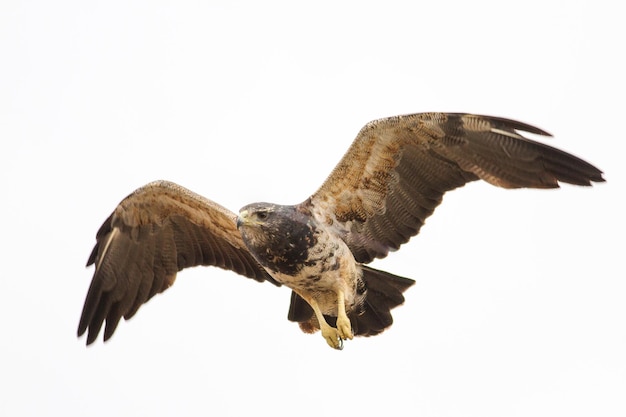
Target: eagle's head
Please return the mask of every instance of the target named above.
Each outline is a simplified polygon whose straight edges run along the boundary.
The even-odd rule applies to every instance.
[[[237,218],[237,227],[244,238],[256,240],[265,240],[270,235],[274,234],[280,223],[284,223],[284,221],[277,221],[279,217],[285,217],[283,206],[269,203],[254,203],[246,206],[241,209]]]
[[[260,264],[275,271],[291,274],[296,272],[308,256],[308,249],[316,243],[315,234],[316,229],[311,217],[300,211],[294,206],[287,206],[268,203],[253,203],[242,208],[237,219],[237,227],[247,247]]]

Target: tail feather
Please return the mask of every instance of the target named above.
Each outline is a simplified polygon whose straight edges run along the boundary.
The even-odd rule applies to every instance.
[[[415,283],[414,280],[402,277],[361,265],[363,274],[362,278],[365,285],[365,291],[363,304],[353,311],[348,313],[355,336],[372,336],[380,333],[393,324],[393,320],[390,310],[402,304],[404,300],[403,292]],[[290,321],[298,322],[302,330],[306,333],[312,333],[319,330],[319,324],[310,305],[296,293],[292,291],[291,300],[288,317]],[[327,323],[332,326],[336,326],[336,317],[324,315]]]
[[[362,266],[363,274],[363,279],[367,288],[364,304],[361,312],[354,312],[350,317],[354,334],[361,336],[368,336],[377,335],[389,327],[394,322],[390,310],[404,303],[403,293],[416,282],[413,280],[395,275],[366,266]]]

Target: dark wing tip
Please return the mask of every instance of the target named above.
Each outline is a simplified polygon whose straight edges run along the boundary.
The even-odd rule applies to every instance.
[[[90,327],[88,334],[86,342],[86,346],[88,346],[92,344],[96,341],[99,334],[100,328],[95,329],[91,328]]]
[[[491,122],[494,127],[499,128],[506,128],[502,130],[511,131],[520,131],[548,137],[554,136],[550,133],[533,125],[522,122],[516,120],[499,117],[488,116],[490,117],[486,118]],[[484,118],[486,116],[477,116],[475,117]]]
[[[602,171],[593,165],[569,153],[523,136],[521,131],[542,136],[553,136],[547,132],[534,126],[514,120],[499,117],[454,113],[447,115],[441,125],[446,135],[451,138],[463,137],[464,151],[456,155],[457,159],[481,178],[488,181],[507,188],[529,187],[534,188],[557,188],[561,182],[577,185],[589,186],[594,182],[605,182]]]
[[[103,296],[100,286],[92,284],[88,292],[79,323],[77,334],[78,338],[82,336],[87,332],[87,336],[86,345],[89,345],[96,341],[105,318],[107,308],[102,306],[107,304],[106,300],[102,300],[102,298],[106,298],[106,294]]]
[[[547,171],[554,176],[555,180],[565,183],[582,186],[590,186],[594,183],[598,183],[606,181],[601,170],[584,160],[566,152],[544,145],[543,146],[545,150],[543,154],[543,163]]]
[[[605,182],[606,181],[601,170],[584,160],[576,156],[549,146],[544,144],[543,148],[549,150],[548,154],[554,152],[559,154],[557,160],[563,160],[563,177],[557,180],[576,185],[589,186],[593,183]],[[551,134],[537,127],[518,121],[497,117],[490,117],[489,119],[496,128],[503,127],[507,127],[516,131],[520,131],[535,134],[542,136],[553,137]],[[528,139],[524,139],[529,142],[535,142]]]

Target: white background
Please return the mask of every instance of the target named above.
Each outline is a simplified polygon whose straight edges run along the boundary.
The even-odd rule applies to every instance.
[[[312,2],[239,2],[89,1],[4,1],[0,6],[0,172],[2,229],[0,239],[0,416],[144,416],[245,415],[300,416],[366,415],[473,416],[626,416],[626,318],[624,256],[624,42],[626,34],[618,1],[546,1]],[[591,188],[568,186],[552,191],[504,191],[478,182],[449,194],[417,238],[374,266],[418,281],[395,312],[395,325],[381,336],[348,341],[342,353],[329,349],[319,335],[306,335],[286,319],[290,291],[210,267],[182,271],[175,286],[146,304],[132,321],[121,323],[112,340],[86,348],[74,333],[93,270],[84,268],[98,228],[119,201],[137,187],[156,179],[173,180],[235,211],[250,202],[300,203],[322,183],[363,124],[375,118],[424,111],[460,111],[508,117],[534,124],[555,134],[549,143],[587,159],[605,171],[608,182]]]

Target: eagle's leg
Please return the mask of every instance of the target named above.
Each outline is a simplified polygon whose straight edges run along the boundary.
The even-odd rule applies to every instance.
[[[353,339],[353,334],[352,330],[351,323],[347,315],[345,307],[345,293],[340,289],[337,293],[338,307],[338,312],[336,324],[337,330],[340,338],[344,340],[349,339]]]
[[[328,345],[335,349],[341,350],[343,347],[342,339],[337,329],[329,325],[326,321],[323,314],[320,309],[318,304],[314,299],[307,297],[303,297],[307,301],[314,311],[320,327],[321,333]]]

